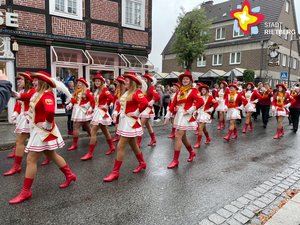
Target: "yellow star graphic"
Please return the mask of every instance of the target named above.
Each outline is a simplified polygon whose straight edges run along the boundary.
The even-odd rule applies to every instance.
[[[245,4],[242,11],[238,11],[233,14],[233,15],[239,22],[240,26],[243,31],[247,31],[248,30],[248,26],[255,23],[258,19],[257,17],[250,14],[249,13],[249,7],[246,5]]]

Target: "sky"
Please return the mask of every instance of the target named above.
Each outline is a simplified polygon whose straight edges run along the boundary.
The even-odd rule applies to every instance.
[[[187,11],[191,11],[193,8],[208,0],[153,0],[152,5],[153,5],[152,20],[152,51],[149,56],[150,60],[154,65],[154,66],[158,68],[158,72],[162,72],[161,71],[162,58],[161,53],[171,37],[174,31],[177,24],[177,19],[181,11],[181,6]],[[297,11],[297,9],[300,9],[300,0],[294,0],[295,4],[297,20],[298,28],[299,33],[300,31],[300,10]],[[214,0],[214,4],[225,2],[227,0]]]

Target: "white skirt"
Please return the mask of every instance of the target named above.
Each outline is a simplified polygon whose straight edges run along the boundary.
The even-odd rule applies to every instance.
[[[219,103],[216,109],[216,111],[223,112],[225,112],[226,105],[225,104],[225,100],[219,100],[218,103]]]
[[[141,124],[140,119],[141,118],[135,119],[134,118],[124,115],[126,114],[121,113],[119,117],[119,122],[116,133],[121,136],[126,137],[134,137],[141,136],[143,135],[143,131],[142,127],[134,128],[132,127],[137,123]]]
[[[275,111],[275,115],[273,116],[277,116],[288,117],[289,115],[288,111],[284,109],[283,111],[277,110]]]
[[[245,107],[245,112],[256,112],[256,105],[252,103],[248,103]]]
[[[153,110],[153,107],[149,107],[149,105],[140,115],[141,118],[154,118],[155,116],[155,114]]]
[[[30,133],[30,127],[29,122],[26,117],[26,116],[23,111],[23,113],[22,113],[17,117],[16,124],[16,128],[14,132],[15,133]]]
[[[44,132],[39,128],[35,126],[31,126],[30,129],[30,137],[26,146],[25,151],[27,153],[31,151],[36,152],[41,152],[47,150],[54,150],[60,148],[62,148],[65,144],[59,131],[56,125],[55,126],[54,131],[53,131],[58,138],[54,140],[50,141],[44,142],[43,141],[45,137],[45,132]]]
[[[198,111],[197,122],[200,123],[210,123],[212,122],[211,115],[208,113],[201,110],[202,111]]]
[[[228,111],[226,116],[226,120],[232,120],[241,119],[241,117],[240,110],[236,108],[228,108]]]
[[[92,114],[90,115],[86,115],[87,109],[76,104],[73,108],[71,120],[75,122],[84,122],[89,121],[91,120],[93,116]]]
[[[187,114],[184,115],[185,111],[184,111],[183,107],[179,107],[174,119],[173,126],[175,128],[179,130],[197,130],[198,125],[193,115]]]
[[[104,110],[97,107],[96,107],[94,111],[93,117],[91,123],[93,125],[99,126],[97,125],[101,124],[106,126],[111,124],[112,123],[112,119],[109,114],[108,111],[106,113]]]

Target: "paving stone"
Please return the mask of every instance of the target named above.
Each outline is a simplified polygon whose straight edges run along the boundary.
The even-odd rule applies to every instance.
[[[229,224],[232,225],[241,225],[243,224],[233,218],[232,218],[226,222]]]
[[[269,192],[277,196],[280,196],[282,192],[279,191],[275,189],[273,189]]]
[[[273,211],[272,208],[267,208],[269,209],[265,209],[261,212],[266,215],[271,215],[272,211]]]
[[[295,182],[299,180],[300,178],[296,176],[293,175],[288,178],[295,181]]]
[[[280,187],[277,187],[273,190],[279,191],[278,192],[282,193],[286,190]]]
[[[277,176],[275,176],[272,178],[280,181],[284,180],[284,177],[276,175]]]
[[[269,190],[273,187],[265,184],[263,184],[258,187],[261,187],[262,189]]]
[[[276,179],[277,178],[279,177],[282,178],[282,180],[286,178],[288,175],[282,174],[284,173],[280,173],[276,175]]]
[[[270,181],[271,182],[275,184],[278,184],[282,181],[276,180],[278,179],[271,178]]]
[[[258,197],[262,196],[262,194],[254,190],[252,190],[248,192],[250,194],[256,197]]]
[[[256,214],[257,213],[262,210],[261,209],[261,208],[253,204],[251,204],[249,205],[245,208],[251,211]]]
[[[286,178],[286,181],[292,183],[293,184],[298,180],[292,179],[290,176],[287,180]]]
[[[252,200],[252,201],[256,199],[257,197],[254,196],[250,194],[246,194],[242,197],[248,198],[246,199]]]
[[[234,215],[234,219],[235,219],[243,224],[246,224],[249,220],[249,218],[245,216],[240,213],[236,213],[238,214]]]
[[[299,169],[300,166],[296,164],[291,166],[290,167],[290,168],[297,169]]]
[[[273,202],[277,197],[277,196],[269,192],[265,194],[264,197],[266,197],[272,200]]]
[[[241,211],[241,215],[242,214],[247,217],[251,219],[251,217],[252,219],[255,215],[252,211],[248,209],[243,209],[245,210]]]
[[[222,208],[216,212],[218,213],[218,214],[223,217],[227,219],[231,216],[233,215],[232,212],[229,211],[223,208]]]
[[[205,219],[201,221],[200,220],[199,225],[214,225],[216,224],[212,222],[207,219]]]
[[[262,209],[266,207],[267,205],[264,203],[258,200],[256,200],[252,203],[255,205],[261,208]]]
[[[213,214],[209,216],[208,215],[208,219],[218,225],[223,223],[227,220],[225,218],[219,215],[214,213],[215,214]]]
[[[284,184],[280,183],[279,185],[278,183],[278,187],[280,187],[284,189],[285,190],[286,190],[290,187]]]
[[[297,172],[292,175],[299,178],[300,178],[300,172]]]
[[[273,187],[275,184],[274,183],[270,181],[265,181],[267,182],[262,183],[271,187]]]
[[[266,197],[262,197],[258,199],[260,201],[266,204],[267,205],[269,205],[272,201],[273,203],[273,200]]]
[[[245,205],[249,203],[250,201],[250,200],[244,197],[241,197],[237,199],[237,201]]]
[[[268,190],[265,189],[260,187],[257,187],[253,189],[253,190],[258,192],[262,194],[265,194]]]
[[[237,201],[234,201],[230,203],[240,209],[242,209],[245,205]]]
[[[224,208],[229,211],[233,213],[235,213],[239,211],[240,210],[236,207],[232,205],[226,205]]]
[[[289,186],[289,187],[294,184],[294,182],[290,182],[286,180],[281,183],[282,184]]]
[[[262,224],[259,218],[254,218],[252,219],[250,224],[257,225],[261,225]]]

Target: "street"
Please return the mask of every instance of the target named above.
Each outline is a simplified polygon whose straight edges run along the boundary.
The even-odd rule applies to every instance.
[[[271,119],[266,130],[262,128],[261,119],[254,123],[254,132],[245,134],[241,132],[244,123],[238,125],[239,136],[237,140],[232,140],[228,143],[222,139],[227,133],[227,123],[225,131],[218,131],[216,119],[208,128],[213,139],[211,145],[204,146],[205,137],[201,144],[201,148],[197,152],[197,156],[192,164],[187,162],[188,153],[183,147],[180,159],[180,166],[176,169],[168,170],[167,166],[173,158],[173,140],[167,138],[170,131],[170,126],[155,127],[157,139],[157,146],[152,148],[147,146],[150,139],[147,131],[143,138],[142,149],[147,165],[147,170],[135,175],[131,172],[138,164],[133,153],[128,149],[120,171],[121,173],[119,180],[109,183],[105,183],[101,180],[112,170],[115,153],[106,157],[105,153],[108,147],[103,136],[99,137],[93,160],[83,162],[79,159],[87,152],[88,137],[79,140],[80,146],[78,150],[71,152],[65,150],[72,143],[68,140],[65,147],[58,151],[66,160],[77,176],[77,181],[73,183],[66,189],[59,189],[58,185],[64,181],[64,176],[53,162],[47,166],[39,166],[37,177],[34,182],[32,190],[33,195],[32,199],[21,204],[9,206],[8,201],[17,195],[22,187],[25,169],[25,162],[21,174],[8,177],[0,176],[0,224],[121,224],[128,224],[132,225],[145,224],[198,224],[202,219],[270,178],[300,160],[300,153],[299,148],[300,136],[291,132],[285,118],[285,137],[278,140],[273,139],[276,130],[275,125],[275,119]],[[5,158],[10,151],[1,151],[0,156],[0,170],[2,174],[11,167],[13,160]],[[193,146],[196,140],[194,132],[188,133]]]

